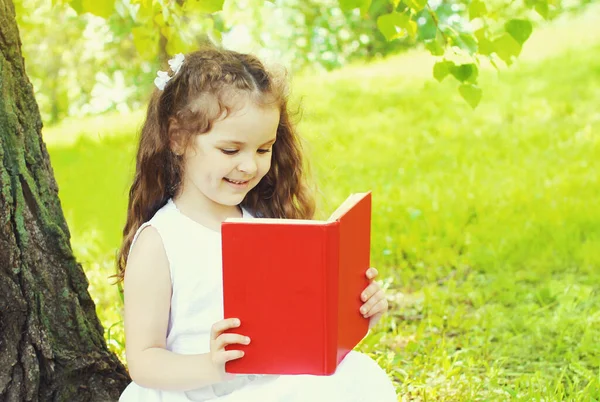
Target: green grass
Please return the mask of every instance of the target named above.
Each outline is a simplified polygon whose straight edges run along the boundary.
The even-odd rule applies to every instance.
[[[379,268],[388,290],[391,312],[359,348],[375,357],[396,382],[400,400],[459,401],[585,401],[600,400],[600,40],[600,29],[588,15],[537,33],[532,44],[552,40],[554,54],[534,49],[516,66],[499,74],[486,70],[480,74],[485,98],[474,113],[459,97],[453,82],[439,84],[428,78],[431,59],[416,53],[367,65],[356,65],[327,75],[298,77],[294,82],[294,96],[303,98],[304,116],[300,128],[307,138],[315,178],[319,186],[320,215],[327,215],[351,192],[373,190],[372,265]],[[72,244],[90,279],[90,290],[106,329],[110,347],[123,358],[122,305],[117,289],[106,278],[114,272],[114,258],[125,214],[126,196],[133,167],[135,136],[141,115],[109,117],[92,131],[89,120],[44,131],[60,191],[60,197],[73,235]],[[586,31],[585,40],[574,44],[554,40],[573,30]],[[60,133],[74,133],[65,140]]]

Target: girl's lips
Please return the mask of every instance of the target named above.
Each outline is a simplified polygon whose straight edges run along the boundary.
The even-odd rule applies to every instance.
[[[243,188],[247,187],[250,181],[249,180],[245,181],[240,181],[232,180],[228,178],[224,178],[225,181],[232,186],[236,188]]]
[[[249,180],[244,181],[234,180],[227,178],[224,179],[232,183],[237,184],[243,184],[248,182]]]

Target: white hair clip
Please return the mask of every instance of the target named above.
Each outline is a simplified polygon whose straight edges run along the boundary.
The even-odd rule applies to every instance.
[[[174,75],[178,73],[183,63],[185,58],[183,54],[179,53],[174,56],[173,58],[168,61],[171,71],[173,71],[173,75],[169,77],[168,71],[158,71],[157,76],[154,81],[154,83],[158,89],[162,91],[168,82]]]
[[[170,79],[171,78],[166,71],[158,71],[157,73],[157,77],[155,78],[154,83],[158,89],[162,91],[164,88],[166,84]]]
[[[177,53],[173,58],[168,61],[168,63],[174,75],[177,74],[181,67],[185,59],[183,54],[181,53]]]

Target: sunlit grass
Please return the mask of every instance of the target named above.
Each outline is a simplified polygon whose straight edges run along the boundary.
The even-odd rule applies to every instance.
[[[488,69],[480,76],[485,98],[474,113],[459,97],[453,82],[435,83],[425,74],[402,73],[413,60],[432,61],[417,53],[378,62],[371,66],[357,65],[327,75],[294,78],[294,99],[303,98],[304,117],[300,127],[308,142],[323,217],[327,215],[350,193],[372,189],[374,199],[372,264],[379,268],[389,290],[391,312],[360,348],[374,356],[396,381],[401,400],[507,400],[584,401],[600,399],[600,136],[600,30],[585,16],[570,24],[543,30],[557,54],[540,51],[538,58],[527,56],[515,67],[497,74]],[[73,123],[67,131],[76,137],[59,140],[62,128],[45,131],[66,217],[73,234],[73,246],[90,279],[90,290],[106,329],[111,328],[109,346],[123,358],[122,305],[118,291],[106,278],[114,272],[114,259],[125,214],[127,191],[132,172],[136,133],[142,115],[107,118],[103,124]],[[555,40],[565,31],[586,29],[585,39],[575,45]],[[530,43],[544,43],[544,36],[537,36]]]

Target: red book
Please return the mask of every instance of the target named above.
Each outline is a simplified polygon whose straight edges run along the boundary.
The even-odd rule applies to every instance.
[[[224,312],[225,318],[240,318],[241,326],[228,332],[243,334],[252,338],[249,345],[228,345],[227,350],[244,350],[244,357],[226,363],[227,373],[252,374],[298,374],[329,375],[334,373],[339,363],[367,334],[369,320],[360,315],[359,308],[363,303],[360,296],[369,283],[366,274],[370,260],[371,192],[351,195],[326,221],[281,219],[228,219],[222,225],[222,243]]]

